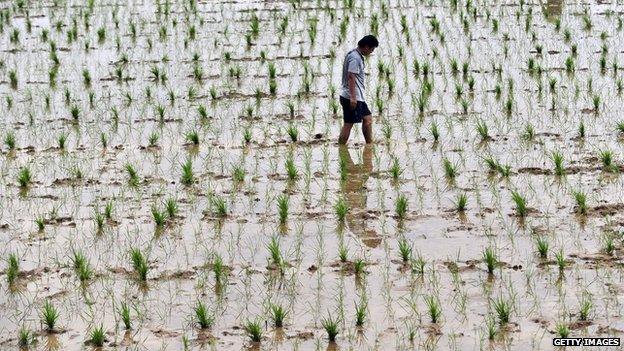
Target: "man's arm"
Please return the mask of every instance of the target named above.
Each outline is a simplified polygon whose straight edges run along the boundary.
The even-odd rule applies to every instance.
[[[356,92],[356,74],[351,72],[348,72],[348,84],[350,101],[350,105],[352,109],[355,109],[357,105]]]

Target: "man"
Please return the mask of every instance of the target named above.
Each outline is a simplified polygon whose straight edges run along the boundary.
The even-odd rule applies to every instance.
[[[343,115],[344,123],[339,138],[339,144],[344,144],[348,141],[353,123],[362,123],[362,130],[366,143],[368,144],[373,142],[372,133],[372,118],[371,113],[364,99],[364,57],[370,55],[379,45],[377,38],[372,35],[367,35],[358,42],[358,47],[348,52],[343,63],[342,78],[342,88],[340,94],[340,101],[343,111]]]

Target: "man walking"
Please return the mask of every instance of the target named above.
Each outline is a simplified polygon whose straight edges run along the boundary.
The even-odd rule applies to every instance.
[[[373,142],[372,133],[372,118],[371,113],[364,99],[364,56],[370,55],[379,45],[377,38],[372,35],[366,35],[358,43],[358,47],[348,52],[343,63],[342,78],[342,88],[340,94],[340,101],[343,111],[343,117],[344,123],[339,138],[339,144],[344,144],[348,141],[353,123],[362,123],[362,130],[366,143],[368,144]]]

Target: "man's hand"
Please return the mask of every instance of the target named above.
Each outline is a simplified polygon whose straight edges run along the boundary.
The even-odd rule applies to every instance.
[[[357,100],[352,98],[350,100],[350,106],[352,110],[355,110],[357,106]]]

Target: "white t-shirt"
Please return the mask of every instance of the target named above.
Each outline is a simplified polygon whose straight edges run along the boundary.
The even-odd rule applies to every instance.
[[[356,84],[355,89],[355,97],[357,101],[364,101],[364,57],[357,49],[353,49],[346,54],[343,65],[342,76],[342,88],[340,94],[340,96],[350,100],[350,96],[348,84],[348,73],[354,73],[356,78],[355,81]]]

